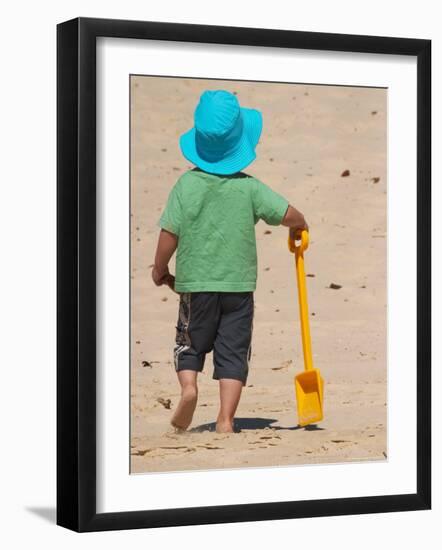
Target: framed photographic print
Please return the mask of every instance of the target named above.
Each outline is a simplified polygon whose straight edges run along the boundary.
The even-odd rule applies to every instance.
[[[77,532],[428,509],[431,505],[431,313],[430,308],[431,252],[431,43],[427,40],[244,28],[79,18],[58,25],[57,131],[58,229],[57,523]]]

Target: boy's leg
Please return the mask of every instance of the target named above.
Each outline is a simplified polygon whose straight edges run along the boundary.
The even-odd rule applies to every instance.
[[[224,293],[221,302],[221,315],[214,346],[214,378],[220,381],[220,409],[217,421],[217,431],[224,432],[232,432],[234,416],[240,399],[242,387],[247,380],[251,347],[254,307],[252,292]]]
[[[182,391],[181,399],[170,423],[177,429],[186,430],[191,423],[197,400],[197,373],[202,371],[206,354],[212,350],[214,340],[218,323],[219,307],[217,296],[213,293],[185,293],[181,294],[176,334],[176,343],[174,351],[174,359],[175,367]]]
[[[220,433],[231,433],[234,431],[233,422],[234,417],[240,398],[243,385],[243,382],[235,379],[224,378],[219,380],[220,396],[220,408],[216,423],[216,431]]]
[[[181,398],[172,418],[171,422],[172,426],[179,430],[186,430],[191,423],[196,406],[198,393],[197,384],[197,371],[189,370],[182,370],[177,372],[178,379],[181,386]]]

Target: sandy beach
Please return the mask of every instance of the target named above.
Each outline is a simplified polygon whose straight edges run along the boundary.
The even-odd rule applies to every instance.
[[[387,241],[386,121],[387,91],[382,89],[145,77],[131,77],[131,469],[131,473],[254,467],[387,459],[386,263]],[[236,93],[242,106],[258,108],[263,113],[264,127],[255,162],[245,170],[281,193],[305,215],[310,227],[311,245],[305,256],[314,362],[325,380],[324,421],[316,426],[298,429],[293,377],[303,369],[294,258],[287,250],[287,229],[257,223],[258,280],[250,372],[234,422],[239,433],[218,435],[213,428],[218,409],[218,384],[212,377],[211,355],[207,357],[204,371],[199,377],[199,401],[190,430],[184,434],[174,434],[169,423],[180,394],[173,363],[173,350],[179,297],[166,287],[156,288],[150,276],[158,233],[157,222],[172,187],[182,172],[192,167],[179,152],[178,137],[192,126],[194,109],[202,90],[223,89]]]

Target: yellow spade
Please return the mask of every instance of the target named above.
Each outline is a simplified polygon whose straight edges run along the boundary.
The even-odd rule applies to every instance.
[[[304,266],[304,252],[308,248],[309,240],[309,236],[307,231],[303,230],[301,234],[301,241],[299,245],[289,237],[288,244],[290,252],[295,253],[298,293],[304,362],[305,371],[295,376],[295,390],[297,402],[298,420],[300,426],[305,426],[309,424],[316,423],[323,419],[323,389],[324,383],[319,370],[313,367],[310,332],[308,311],[306,281]]]

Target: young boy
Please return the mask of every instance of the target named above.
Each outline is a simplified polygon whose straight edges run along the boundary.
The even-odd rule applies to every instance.
[[[287,200],[253,177],[240,172],[256,158],[255,150],[262,131],[262,116],[258,110],[241,108],[235,95],[225,91],[206,91],[202,95],[194,114],[194,128],[181,136],[180,144],[183,155],[197,167],[181,175],[171,192],[159,223],[161,227],[152,275],[155,285],[166,284],[180,294],[179,311],[174,352],[175,367],[182,390],[181,398],[171,422],[177,430],[186,430],[191,423],[197,400],[197,373],[202,371],[206,354],[213,350],[214,378],[219,380],[220,406],[215,428],[219,432],[233,432],[233,422],[243,386],[247,379],[251,345],[254,307],[253,298],[257,276],[257,259],[255,235],[255,225],[261,218],[269,225],[283,225],[290,228],[292,237],[308,226],[303,215],[289,204]],[[176,278],[169,273],[168,262],[176,250]]]

